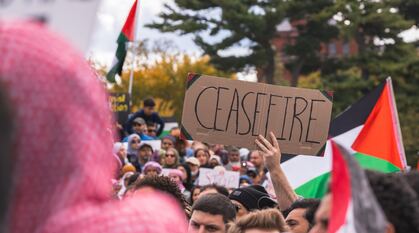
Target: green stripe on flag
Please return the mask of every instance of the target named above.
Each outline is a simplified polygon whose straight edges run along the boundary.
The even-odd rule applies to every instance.
[[[296,193],[306,198],[319,198],[323,197],[327,190],[327,187],[330,175],[330,172],[327,172],[307,182],[295,189]],[[355,153],[354,156],[362,168],[374,170],[386,173],[398,172],[400,169],[394,165],[387,161],[379,158],[359,153]]]
[[[127,37],[122,33],[121,32],[117,40],[118,44],[113,64],[110,70],[106,76],[107,80],[112,83],[116,82],[115,81],[115,75],[117,74],[121,75],[125,59],[127,52],[126,43],[129,41]]]
[[[375,157],[359,153],[355,153],[354,156],[359,163],[362,168],[374,170],[386,173],[397,172],[401,170],[396,166],[385,160]]]
[[[295,189],[295,191],[297,194],[302,196],[306,198],[319,198],[323,197],[326,193],[327,191],[327,187],[330,175],[330,172],[328,172],[315,178]]]

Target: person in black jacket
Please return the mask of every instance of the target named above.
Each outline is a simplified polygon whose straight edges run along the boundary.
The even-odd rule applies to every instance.
[[[139,117],[140,117],[146,121],[144,122],[151,122],[157,124],[158,128],[156,133],[158,137],[163,131],[165,123],[164,122],[160,117],[158,113],[154,111],[155,103],[153,99],[152,98],[148,98],[143,101],[143,108],[139,111],[131,115],[128,120],[125,124],[125,130],[130,134],[134,133],[133,132],[132,125],[133,120]]]

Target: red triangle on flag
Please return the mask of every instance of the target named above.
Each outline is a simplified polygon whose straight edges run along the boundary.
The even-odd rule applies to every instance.
[[[387,83],[369,116],[362,129],[352,146],[353,149],[358,152],[385,160],[402,169],[404,169],[403,163],[401,160],[401,156],[398,149],[397,140],[397,130],[395,123],[392,106],[391,99],[391,90],[389,84]]]
[[[137,0],[136,0],[131,8],[131,9],[124,25],[122,29],[122,32],[129,41],[133,41],[134,40],[135,26],[135,20],[137,4]]]

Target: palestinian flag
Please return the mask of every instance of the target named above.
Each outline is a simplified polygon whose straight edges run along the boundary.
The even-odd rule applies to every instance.
[[[111,68],[106,77],[108,81],[114,83],[116,74],[121,75],[125,59],[127,52],[126,46],[127,42],[132,42],[134,39],[135,27],[134,29],[136,13],[137,5],[137,0],[135,1],[130,11],[127,19],[117,40],[118,45],[113,63]]]
[[[394,96],[391,81],[391,79],[387,79],[370,93],[354,104],[335,118],[331,123],[329,134],[329,138],[334,140],[350,152],[363,168],[371,169],[383,172],[395,172],[406,169],[406,162]],[[331,149],[329,143],[327,143],[324,157],[304,156],[300,155],[291,158],[282,163],[281,165],[291,184],[298,194],[307,197],[322,197],[326,190],[326,185],[330,175],[331,167]]]
[[[368,183],[365,173],[355,160],[355,157],[350,154],[344,149],[339,147],[335,142],[330,141],[333,161],[331,176],[331,211],[328,229],[328,233],[344,232],[347,233],[382,233],[386,231],[387,220]]]

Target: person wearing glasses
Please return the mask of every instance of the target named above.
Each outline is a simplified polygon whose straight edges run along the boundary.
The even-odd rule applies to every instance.
[[[147,130],[145,133],[146,135],[150,137],[154,140],[158,140],[157,133],[157,127],[156,123],[152,122],[146,122],[146,126]]]
[[[179,155],[176,149],[172,148],[169,148],[164,155],[162,163],[163,164],[163,168],[171,168],[176,169],[179,164]]]

